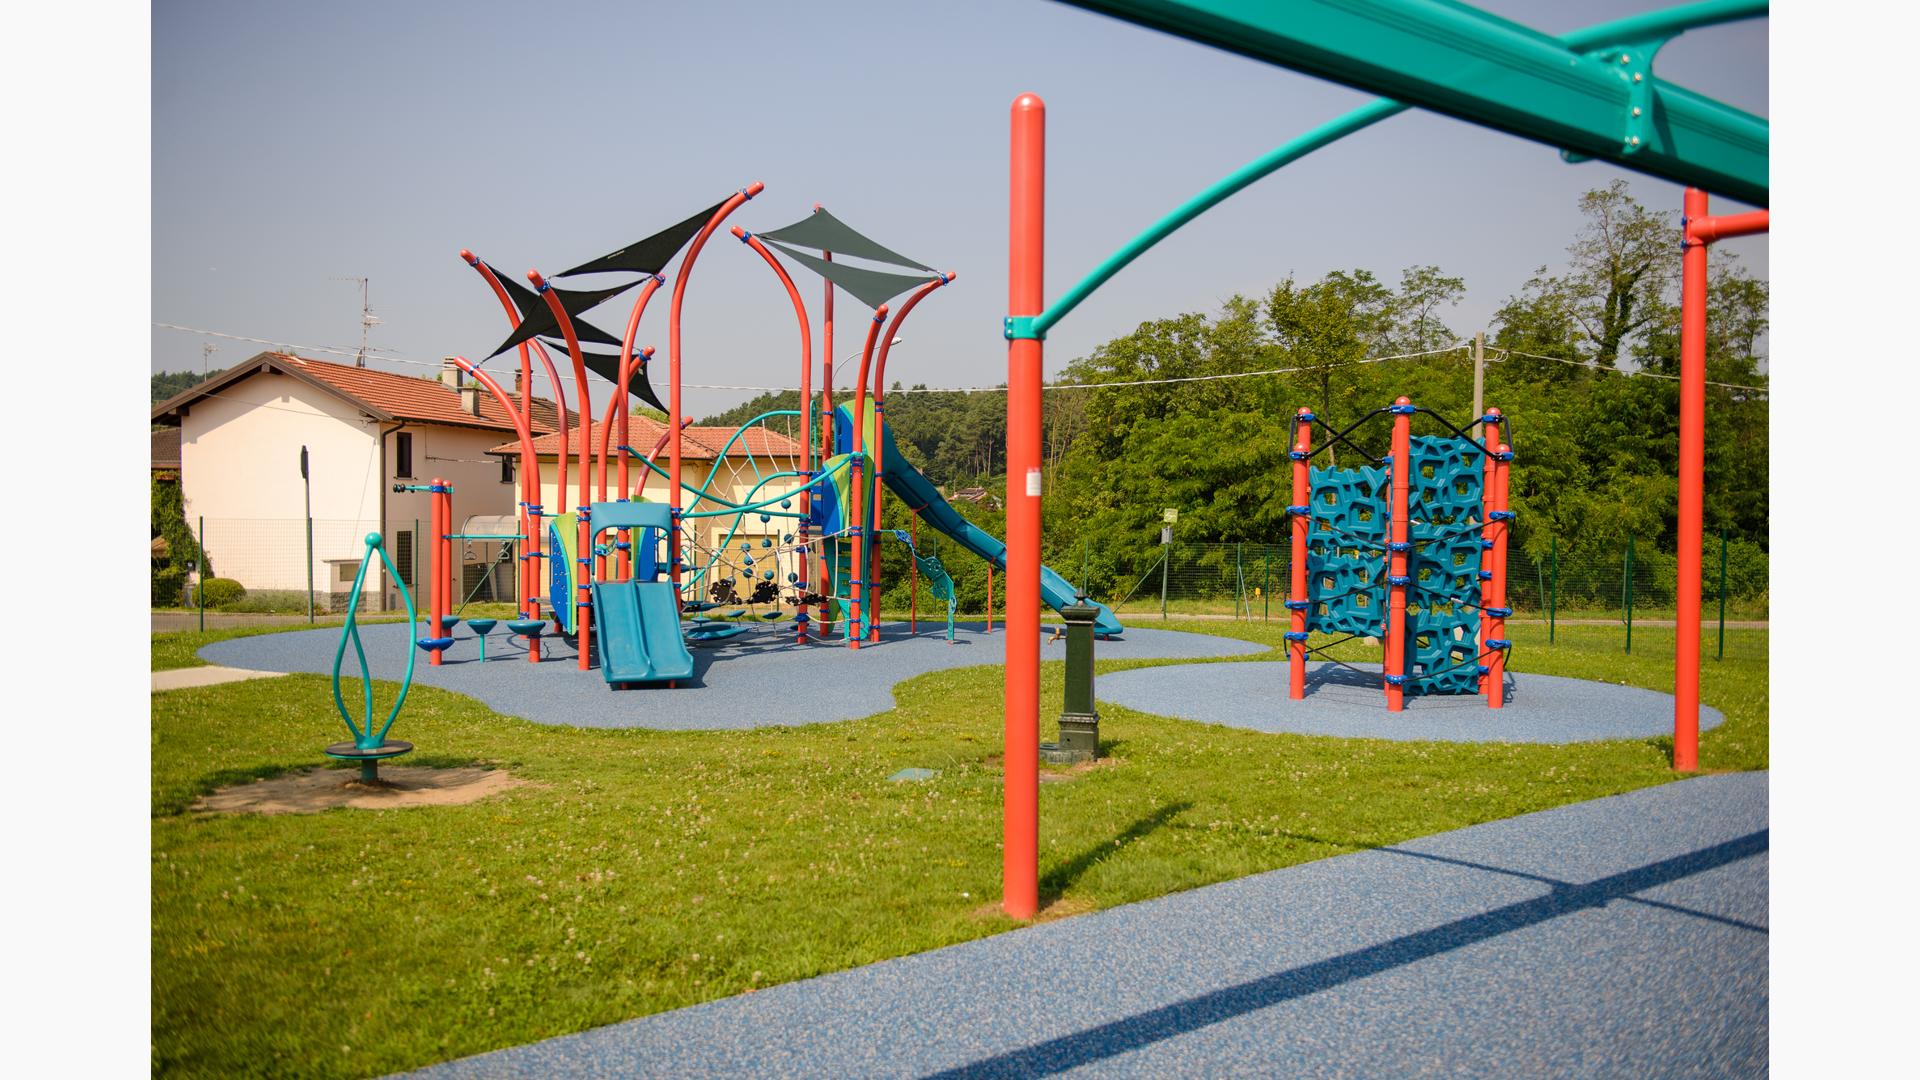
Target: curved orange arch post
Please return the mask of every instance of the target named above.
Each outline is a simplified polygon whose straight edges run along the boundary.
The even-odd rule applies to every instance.
[[[590,573],[582,573],[580,567],[591,566],[589,558],[591,545],[589,476],[591,403],[584,362],[576,333],[569,314],[550,285],[537,270],[529,270],[527,275],[530,282],[546,302],[564,336],[572,364],[581,417],[578,441],[579,470],[576,515],[579,561],[573,573],[575,584],[575,625],[579,670],[590,669],[591,637]],[[566,455],[564,436],[558,457],[564,463]],[[564,481],[556,496],[565,499]]]
[[[872,383],[872,394],[875,405],[877,444],[874,448],[874,474],[875,478],[873,518],[876,530],[880,527],[884,486],[878,482],[883,473],[885,461],[885,440],[878,437],[884,422],[885,369],[891,345],[907,315],[924,297],[943,285],[950,284],[958,275],[950,272],[937,279],[929,281],[912,293],[895,314],[882,337]],[[877,541],[873,544],[868,570],[871,595],[880,596],[880,546]],[[868,621],[868,638],[878,641],[878,623],[879,607],[876,603]]]
[[[526,605],[520,617],[535,618],[538,614],[541,549],[541,537],[537,456],[532,455],[530,442],[523,442],[521,472],[533,474],[532,484],[523,484],[520,520],[524,536],[519,571],[520,595]],[[462,249],[459,256],[479,273],[491,288],[508,319],[510,328],[518,329],[520,317],[508,293],[489,267],[468,249]],[[523,342],[518,346],[522,400],[517,412],[529,427],[531,423],[531,363],[528,343]],[[517,413],[510,399],[502,399],[502,407],[510,414]],[[537,649],[531,651],[533,662],[538,662]]]
[[[882,303],[872,316],[862,351],[856,382],[852,424],[852,456],[850,470],[852,551],[849,566],[849,615],[846,637],[849,648],[858,649],[865,630],[863,602],[867,595],[863,587],[866,568],[866,490],[868,478],[861,465],[865,450],[863,416],[866,394],[866,381],[877,337],[888,313],[888,306]]]
[[[679,595],[682,567],[680,529],[682,505],[682,431],[684,427],[681,393],[681,318],[685,293],[695,261],[712,233],[734,210],[764,190],[764,184],[755,181],[728,198],[714,213],[693,240],[682,262],[672,295],[669,319],[670,402],[669,415],[669,492],[671,523],[669,550],[670,576],[675,589],[676,605],[682,601]]]
[[[453,357],[454,362],[493,396],[506,412],[513,424],[520,443],[523,460],[537,462],[528,418],[515,410],[510,397],[491,376],[462,357]],[[528,504],[537,504],[539,479],[536,463],[535,469],[522,469],[522,491]],[[529,651],[529,662],[540,663],[538,647]],[[533,534],[528,533],[528,543],[534,543]]]
[[[811,338],[810,322],[801,296],[790,276],[759,239],[739,226],[733,226],[730,233],[757,252],[774,272],[785,289],[794,308],[800,332],[801,353],[799,394],[802,418],[800,481],[803,486],[800,495],[800,518],[797,528],[796,568],[797,590],[803,602],[808,588],[808,553],[810,538],[809,516],[811,507],[811,487],[804,486],[812,479]],[[797,605],[795,621],[797,640],[803,643],[807,640],[808,605],[802,602]]]

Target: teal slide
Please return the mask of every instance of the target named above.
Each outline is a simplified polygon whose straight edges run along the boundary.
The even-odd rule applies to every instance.
[[[886,443],[882,475],[888,487],[926,522],[961,546],[1004,572],[1006,547],[1002,542],[975,526],[953,508],[930,482],[912,466],[898,450],[888,427],[884,432]],[[1068,581],[1044,565],[1040,570],[1042,600],[1056,611],[1077,601],[1076,590]],[[1095,626],[1096,637],[1115,638],[1125,630],[1109,607],[1089,600],[1099,611]]]
[[[591,586],[594,618],[593,636],[598,648],[601,672],[607,684],[659,682],[690,679],[694,670],[693,658],[682,635],[673,584],[669,581],[596,582]]]

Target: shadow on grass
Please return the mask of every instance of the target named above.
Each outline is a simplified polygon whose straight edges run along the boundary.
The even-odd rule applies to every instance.
[[[1192,806],[1191,800],[1163,805],[1137,820],[1116,836],[1096,843],[1065,863],[1048,871],[1039,881],[1039,894],[1043,904],[1054,902],[1092,867],[1131,844],[1149,835]]]
[[[195,778],[190,782],[168,790],[154,792],[151,813],[152,818],[177,816],[186,812],[198,798],[227,787],[278,777],[286,773],[312,766],[312,761],[268,763],[216,770]]]
[[[1761,831],[1582,884],[1555,882],[1546,894],[1197,996],[932,1075],[943,1078],[1049,1075],[1096,1063],[1288,1001],[1301,998],[1568,915],[1603,907],[1613,901],[1637,899],[1636,893],[1763,854],[1769,850],[1769,830]]]

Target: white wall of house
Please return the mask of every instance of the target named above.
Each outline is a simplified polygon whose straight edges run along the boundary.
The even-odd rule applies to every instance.
[[[205,518],[204,544],[214,571],[251,589],[306,589],[305,490],[299,472],[299,448],[308,446],[311,460],[316,589],[325,590],[323,575],[327,558],[359,559],[360,537],[379,526],[379,462],[374,421],[346,403],[300,380],[277,374],[260,374],[230,385],[194,403],[183,416],[181,444],[183,489],[189,526]]]
[[[422,535],[417,558],[417,580],[426,580],[430,556],[424,535],[430,518],[428,493],[392,493],[391,483],[424,485],[437,476],[452,484],[452,528],[459,533],[468,517],[479,515],[517,515],[519,483],[503,483],[499,457],[486,453],[509,434],[496,429],[471,429],[444,425],[410,424],[386,436],[388,469],[397,467],[397,436],[402,433],[412,436],[413,476],[393,476],[385,494],[390,533],[413,532],[416,520]],[[499,553],[500,545],[454,543],[453,557],[464,565],[489,561]],[[390,606],[399,606],[399,591],[390,589]],[[424,609],[426,599],[416,591],[415,602]],[[505,580],[517,583],[517,578],[510,569]],[[454,598],[456,607],[467,591],[463,585],[461,595]],[[467,576],[463,570],[454,580],[464,582]]]
[[[307,584],[304,490],[299,473],[299,448],[309,448],[314,528],[314,587],[326,607],[326,594],[348,594],[365,550],[363,536],[384,528],[390,556],[404,564],[417,517],[423,534],[429,519],[428,493],[393,493],[394,482],[425,484],[436,476],[453,484],[453,528],[459,532],[467,516],[515,513],[518,485],[501,483],[500,459],[485,452],[503,440],[499,429],[377,421],[337,397],[298,379],[270,372],[246,378],[192,404],[182,419],[182,468],[188,525],[206,518],[205,545],[215,572],[255,590],[305,591]],[[399,590],[382,575],[363,587],[369,606],[378,602],[384,590],[388,607],[400,606]],[[454,545],[454,558],[479,560],[499,553],[499,545]],[[401,432],[412,438],[412,476],[399,476],[397,445]],[[416,580],[426,579],[429,555],[422,535],[418,548]]]

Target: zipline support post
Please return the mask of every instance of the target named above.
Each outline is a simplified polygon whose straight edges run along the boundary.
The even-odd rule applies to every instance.
[[[1386,632],[1384,679],[1388,711],[1398,712],[1404,709],[1404,684],[1406,680],[1406,617],[1409,559],[1410,420],[1414,407],[1405,395],[1397,398],[1390,410],[1393,415],[1388,573],[1389,599]]]

